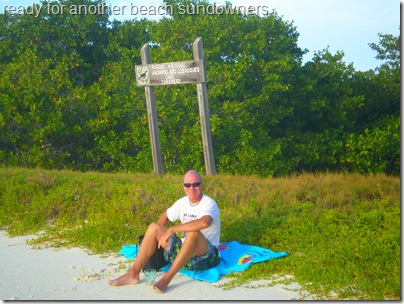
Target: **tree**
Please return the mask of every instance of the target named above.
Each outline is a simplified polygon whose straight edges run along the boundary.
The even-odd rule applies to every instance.
[[[297,45],[298,33],[293,24],[282,20],[274,11],[263,16],[235,11],[230,2],[222,6],[198,0],[167,0],[165,4],[170,14],[158,21],[142,19],[123,22],[108,20],[108,12],[93,14],[79,13],[78,7],[101,6],[101,1],[62,0],[58,2],[43,2],[45,9],[48,5],[71,8],[62,14],[52,14],[42,11],[39,18],[28,15],[0,14],[0,160],[3,164],[86,170],[118,171],[123,170],[149,172],[152,167],[144,88],[135,86],[134,66],[141,63],[140,48],[146,42],[150,43],[152,63],[193,60],[192,44],[196,37],[202,37],[206,63],[213,146],[218,172],[236,174],[259,174],[265,176],[286,175],[296,171],[352,170],[364,173],[383,172],[398,174],[399,154],[398,134],[400,107],[400,59],[399,37],[380,34],[380,42],[371,46],[385,62],[375,71],[360,72],[343,62],[344,52],[330,53],[327,48],[314,54],[312,60],[302,65],[303,50]],[[165,172],[183,172],[191,168],[203,171],[204,163],[198,102],[195,85],[155,86],[159,127]]]
[[[180,14],[181,5],[203,8],[211,4],[203,1],[169,1],[165,3],[172,6],[174,14],[171,18],[164,18],[151,30],[152,47],[151,54],[153,62],[160,62],[190,60],[192,55],[192,43],[196,37],[202,36],[207,67],[208,89],[213,142],[218,170],[228,171],[236,173],[247,172],[253,173],[267,171],[263,174],[272,174],[274,170],[272,157],[280,152],[279,146],[272,141],[271,135],[280,135],[270,131],[283,119],[289,116],[292,110],[285,98],[285,94],[291,87],[291,73],[300,63],[304,52],[297,45],[298,34],[293,26],[285,22],[274,12],[263,18],[255,15],[233,14]],[[162,100],[165,104],[158,104],[159,122],[161,122],[161,140],[164,158],[166,162],[171,159],[176,161],[168,166],[178,166],[181,171],[187,166],[198,167],[203,166],[203,160],[198,111],[196,100],[195,88],[191,86],[156,88],[156,98]],[[257,160],[261,160],[261,164],[257,166],[253,165]],[[225,3],[226,10],[231,7],[231,3]]]
[[[1,32],[0,48],[5,54],[0,63],[1,75],[0,93],[2,97],[0,101],[0,117],[2,121],[1,136],[3,142],[2,159],[12,159],[11,163],[31,166],[54,167],[66,167],[66,157],[73,155],[78,156],[76,151],[92,145],[87,133],[82,134],[84,123],[92,115],[91,110],[94,106],[86,104],[82,97],[86,95],[85,87],[98,80],[100,69],[106,58],[103,53],[106,43],[108,16],[84,14],[78,15],[70,14],[68,10],[63,14],[49,14],[46,8],[49,2],[43,2],[43,9],[39,17],[28,15],[1,15],[0,34]],[[99,4],[99,1],[63,1],[52,4],[66,6]]]
[[[356,94],[360,94],[364,96],[364,104],[358,116],[359,129],[363,130],[377,121],[391,115],[400,116],[400,52],[399,37],[395,37],[391,35],[385,35],[379,34],[380,40],[379,44],[371,43],[370,47],[379,53],[375,57],[384,61],[377,69],[364,72],[356,72],[352,80],[353,82],[353,88]]]

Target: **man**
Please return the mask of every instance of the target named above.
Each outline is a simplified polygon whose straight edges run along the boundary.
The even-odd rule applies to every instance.
[[[189,270],[200,271],[208,269],[219,264],[220,260],[217,249],[220,242],[220,212],[216,203],[213,199],[202,193],[202,180],[200,175],[197,171],[191,170],[184,175],[183,182],[183,186],[186,196],[178,200],[162,214],[156,223],[150,224],[147,230],[134,263],[127,273],[116,279],[112,280],[107,280],[109,284],[116,286],[139,283],[139,274],[145,264],[157,248],[163,247],[165,259],[173,263],[170,268],[160,280],[153,285],[154,290],[165,293],[168,285],[177,272],[182,268]],[[181,224],[175,225],[167,228],[168,222],[181,221]],[[181,239],[176,235],[181,232]]]

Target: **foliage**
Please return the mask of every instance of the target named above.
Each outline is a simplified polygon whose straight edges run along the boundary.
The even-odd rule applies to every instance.
[[[58,2],[43,1],[41,16],[0,14],[0,162],[6,166],[22,166],[52,169],[147,172],[153,171],[144,88],[135,86],[134,66],[140,63],[140,49],[144,43],[150,42],[152,63],[192,60],[192,41],[202,36],[207,70],[207,80],[213,145],[217,173],[270,176],[284,176],[303,171],[319,172],[348,170],[352,172],[371,173],[383,172],[399,176],[400,154],[398,120],[400,116],[400,53],[399,36],[379,33],[380,41],[369,45],[384,63],[375,71],[360,72],[343,62],[343,51],[332,54],[326,49],[316,52],[311,60],[302,65],[303,50],[297,45],[299,33],[292,23],[283,20],[275,11],[263,16],[251,14],[179,14],[180,5],[209,6],[207,1],[166,0],[166,4],[174,7],[173,14],[156,21],[141,19],[122,22],[111,20],[107,14],[76,14],[67,9],[63,14],[48,14],[47,5],[101,5],[101,0],[62,0]],[[182,173],[191,167],[203,171],[204,163],[198,103],[194,84],[155,87],[160,139],[165,173]]]
[[[369,300],[400,299],[400,178],[380,174],[368,175],[350,174],[304,174],[281,178],[261,178],[253,176],[229,175],[203,176],[204,192],[216,200],[221,210],[221,242],[233,240],[289,253],[287,257],[256,265],[237,275],[229,275],[234,279],[221,287],[228,288],[259,279],[272,279],[274,275],[290,275],[317,299],[358,299]],[[0,227],[11,235],[34,234],[39,235],[31,243],[52,246],[76,246],[88,249],[95,253],[118,252],[122,245],[136,244],[138,236],[143,234],[148,224],[156,220],[161,212],[184,194],[181,185],[182,176],[167,174],[161,177],[144,173],[130,174],[126,173],[114,174],[89,172],[81,173],[63,170],[56,171],[16,168],[3,168],[0,172]]]
[[[346,150],[342,163],[345,163],[349,171],[354,171],[364,173],[374,173],[385,172],[390,174],[394,174],[398,172],[400,166],[399,159],[399,151],[395,148],[400,145],[400,117],[392,117],[390,118],[382,119],[371,129],[365,129],[363,133],[358,135],[352,134],[348,137],[345,144]]]

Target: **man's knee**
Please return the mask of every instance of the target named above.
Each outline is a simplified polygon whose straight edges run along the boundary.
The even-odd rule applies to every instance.
[[[147,231],[147,232],[152,234],[154,235],[161,234],[162,232],[165,228],[164,226],[158,223],[154,222],[150,224],[149,225]]]
[[[187,232],[184,243],[186,242],[190,242],[194,244],[194,255],[198,256],[206,254],[208,247],[208,242],[204,235],[199,231],[195,231],[197,232]]]
[[[187,232],[185,237],[185,241],[189,240],[198,241],[203,241],[205,238],[203,234],[199,231],[193,231],[191,232]]]
[[[191,231],[186,233],[186,237],[198,237],[203,234],[199,231]]]

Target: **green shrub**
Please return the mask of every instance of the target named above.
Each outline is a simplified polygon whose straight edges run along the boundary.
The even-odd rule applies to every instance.
[[[237,275],[229,275],[234,278],[225,289],[262,278],[269,279],[275,275],[291,275],[317,299],[362,299],[369,300],[400,299],[400,178],[381,174],[370,175],[350,174],[304,174],[281,178],[266,178],[251,176],[234,176],[218,175],[204,177],[204,191],[218,202],[221,212],[222,231],[221,242],[233,240],[289,253],[287,257],[256,265]],[[32,244],[45,244],[49,246],[79,246],[96,253],[117,252],[124,245],[136,243],[139,235],[143,234],[150,223],[157,220],[162,211],[169,207],[175,200],[184,195],[181,185],[182,176],[177,175],[129,174],[85,173],[17,168],[2,168],[0,175],[0,226],[11,235],[39,234]]]

